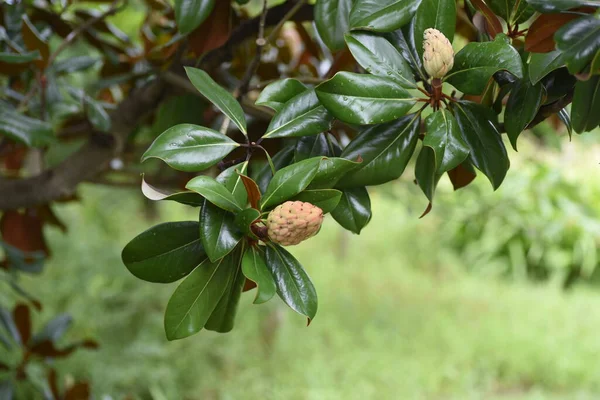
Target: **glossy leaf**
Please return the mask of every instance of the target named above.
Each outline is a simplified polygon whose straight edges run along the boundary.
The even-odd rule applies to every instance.
[[[264,88],[255,103],[257,105],[269,107],[277,112],[281,111],[285,103],[292,99],[294,97],[306,91],[307,87],[302,83],[296,79],[290,78],[285,78],[287,79],[278,80],[270,84]]]
[[[40,147],[52,143],[55,139],[51,125],[46,122],[28,117],[18,112],[7,107],[0,107],[0,135],[6,135],[11,139],[32,147]]]
[[[417,10],[415,16],[414,23],[412,26],[416,50],[418,55],[422,60],[423,50],[423,35],[425,30],[429,28],[435,28],[444,34],[452,44],[456,28],[456,15],[457,13],[455,0],[423,0]]]
[[[276,172],[277,171],[293,162],[295,146],[286,146],[273,156],[272,159]],[[255,178],[261,192],[261,193],[265,193],[269,184],[273,177],[273,173],[268,163],[265,163],[261,170],[257,174]]]
[[[401,176],[415,149],[420,128],[420,119],[419,114],[411,114],[395,121],[385,124],[373,126],[365,129],[345,148],[341,156],[351,160],[361,157],[362,161],[359,167],[345,175],[338,183],[337,187],[344,188],[383,184]]]
[[[411,69],[397,49],[385,38],[377,34],[369,32],[350,32],[345,37],[348,47],[356,60],[367,72],[374,75],[392,79],[405,88],[415,88],[416,84]]]
[[[22,16],[21,33],[22,38],[25,45],[29,51],[39,51],[41,59],[35,61],[36,66],[40,69],[46,69],[50,53],[50,48],[48,43],[37,30],[26,15]]]
[[[233,268],[234,258],[230,256],[214,262],[205,259],[177,288],[168,302],[164,318],[164,323],[167,339],[174,340],[186,338],[200,331],[206,323],[219,302],[228,286],[234,272]]]
[[[200,69],[189,67],[185,67],[186,74],[196,89],[236,124],[243,134],[247,136],[247,127],[244,112],[238,101],[226,90],[218,84],[204,71]]]
[[[590,63],[597,52],[600,51],[600,19],[592,15],[581,17],[567,24],[557,31],[555,37],[557,49],[563,52],[566,65],[570,72],[573,74],[580,72]]]
[[[526,0],[530,5],[538,11],[546,13],[567,10],[573,8],[585,6],[600,7],[600,3],[596,0]]]
[[[322,159],[318,172],[308,187],[310,189],[329,189],[335,187],[342,178],[350,172],[359,168],[362,164],[362,158],[359,157],[354,161],[344,158],[338,157],[333,157],[329,158]]]
[[[279,297],[292,309],[308,318],[308,324],[313,319],[317,311],[318,300],[316,291],[307,273],[300,264],[289,252],[279,245],[271,244],[266,249],[266,263],[275,281]]]
[[[243,210],[236,214],[234,221],[237,228],[242,232],[247,235],[251,235],[251,225],[260,219],[261,214],[259,210],[253,208],[249,208]]]
[[[259,247],[251,246],[245,251],[242,261],[242,271],[246,278],[257,284],[257,292],[254,300],[254,304],[260,304],[269,301],[275,294],[277,290],[274,279],[265,262],[265,254]]]
[[[179,31],[182,35],[186,35],[192,32],[204,22],[213,10],[216,0],[175,0],[174,10],[175,14],[175,18]]]
[[[312,181],[319,169],[322,157],[316,157],[295,163],[276,172],[261,200],[261,209],[267,210],[289,199],[304,190]]]
[[[231,267],[233,268],[232,276],[226,289],[218,304],[210,316],[204,327],[208,330],[223,333],[230,332],[233,328],[243,287],[245,282],[245,278],[242,272],[241,263],[242,252],[240,248],[240,251],[236,251],[231,257],[233,258]]]
[[[205,175],[201,175],[192,179],[187,183],[186,188],[199,194],[213,204],[225,210],[233,212],[241,211],[243,204],[239,204],[231,192],[222,184],[218,182],[213,178]]]
[[[482,14],[485,19],[486,24],[484,26],[487,32],[492,39],[496,38],[497,35],[503,32],[503,28],[501,23],[499,19],[493,11],[483,0],[470,0],[470,2],[474,7],[478,11]]]
[[[417,101],[412,96],[394,80],[382,77],[344,72],[339,72],[331,79],[319,85],[316,89],[317,94],[321,102],[334,116],[342,121],[352,124],[374,124],[386,122],[399,118],[408,112]]]
[[[368,192],[365,187],[357,187],[359,188],[347,189],[342,190],[342,196],[338,205],[331,213],[332,217],[344,228],[356,234],[360,234],[361,230],[368,224],[371,218],[371,204]]]
[[[126,245],[122,253],[122,260],[129,271],[138,278],[149,282],[166,283],[177,281],[188,274],[207,257],[200,240],[198,222],[189,222],[175,222],[159,224],[140,234]]]
[[[84,101],[86,114],[93,127],[102,132],[109,132],[111,127],[111,120],[109,114],[106,112],[101,104],[88,96],[84,96]]]
[[[329,129],[331,123],[332,117],[328,111],[321,105],[316,95],[314,90],[307,90],[286,102],[282,108],[271,121],[263,138],[294,137],[316,135]]]
[[[505,108],[504,121],[506,131],[514,149],[517,150],[517,140],[522,131],[526,128],[536,115],[541,105],[544,92],[543,86],[539,83],[535,85],[531,84],[530,79],[524,79],[517,82],[512,89]]]
[[[561,109],[557,114],[559,118],[564,124],[567,129],[568,134],[570,139],[571,139],[572,135],[572,130],[573,130],[570,116],[568,110],[565,108]]]
[[[175,169],[187,172],[197,172],[206,169],[220,161],[239,145],[228,137],[216,131],[200,126],[189,124],[181,124],[172,127],[157,137],[142,157],[142,163],[150,158],[157,158],[162,160]]]
[[[27,64],[33,61],[41,60],[41,56],[39,51],[31,51],[33,52],[21,53],[12,53],[0,52],[0,62],[10,64],[20,64],[24,63]],[[0,73],[2,72],[0,69]]]
[[[204,198],[198,194],[193,192],[175,192],[157,188],[147,183],[142,175],[141,190],[145,197],[151,200],[157,201],[168,200],[174,201],[179,203],[196,207],[202,206],[204,202]]]
[[[320,156],[333,156],[326,133],[322,133],[315,136],[307,136],[299,138],[296,144],[294,154],[294,161],[297,162],[310,158]]]
[[[500,186],[505,177],[510,165],[509,159],[503,142],[500,134],[494,124],[496,117],[492,110],[484,106],[474,103],[466,101],[456,102],[453,108],[454,114],[460,127],[463,137],[470,149],[470,162],[487,176],[495,190]]]
[[[600,76],[595,76],[587,81],[578,81],[576,85],[573,101],[571,108],[571,117],[573,129],[579,133],[590,131],[600,125]]]
[[[330,213],[332,210],[336,208],[342,196],[342,192],[338,190],[332,189],[318,189],[314,190],[305,190],[296,196],[291,200],[298,201],[307,202],[312,204],[322,209],[324,214]]]
[[[429,147],[434,151],[436,164],[436,170],[438,174],[454,169],[468,157],[469,153],[469,148],[462,136],[459,125],[453,115],[447,109],[439,110],[429,115],[426,119],[426,134],[422,145]]]
[[[442,173],[438,173],[436,169],[436,156],[434,151],[431,147],[423,146],[420,152],[415,165],[415,176],[417,183],[429,201],[432,203],[437,184]]]
[[[214,262],[222,258],[231,252],[236,246],[242,238],[242,234],[235,224],[234,215],[218,207],[207,201],[206,200],[200,213],[200,236],[202,244],[210,260]]]
[[[523,79],[523,71],[522,62],[518,52],[513,46],[509,44],[505,35],[498,35],[493,42],[485,42],[479,43],[473,42],[468,44],[455,55],[454,67],[446,79],[451,84],[463,93],[477,95],[483,92],[488,82],[496,72],[504,70],[509,72],[519,79]]]
[[[314,19],[319,35],[330,50],[335,51],[345,48],[344,35],[349,29],[349,19],[350,11],[352,6],[353,0],[321,0],[316,2],[314,10]]]
[[[535,10],[524,0],[486,0],[492,10],[499,16],[503,18],[506,22],[511,24],[523,22],[530,18],[534,14]]]
[[[249,163],[246,161],[240,164],[232,166],[222,172],[216,177],[216,181],[224,185],[233,195],[238,205],[244,206],[248,203],[248,196],[241,175],[247,173]]]
[[[410,66],[414,74],[418,75],[421,79],[426,80],[426,78],[422,64],[422,60],[416,50],[414,42],[414,34],[413,30],[414,20],[403,29],[385,34],[384,36],[401,54]]]
[[[531,83],[535,85],[551,72],[565,65],[563,53],[559,51],[555,51],[543,54],[531,54],[530,63],[529,61],[528,68],[529,76]]]
[[[371,30],[381,32],[391,32],[405,25],[410,21],[421,1],[422,0],[355,0],[350,15],[350,27],[353,29],[360,29]]]

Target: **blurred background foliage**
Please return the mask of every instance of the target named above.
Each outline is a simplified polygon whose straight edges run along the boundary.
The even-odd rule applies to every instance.
[[[40,274],[19,276],[21,286],[45,304],[41,311],[31,310],[35,331],[58,314],[68,312],[75,321],[61,344],[71,343],[74,338],[95,338],[100,346],[97,351],[81,351],[52,365],[68,383],[90,381],[96,399],[192,399],[579,399],[600,398],[599,338],[597,332],[600,325],[599,257],[600,231],[600,182],[596,176],[600,155],[599,131],[592,132],[571,141],[554,119],[523,135],[519,154],[511,154],[512,167],[503,186],[495,193],[483,177],[455,193],[445,178],[440,185],[432,213],[419,220],[426,203],[409,172],[398,182],[371,189],[374,217],[359,238],[341,230],[329,217],[318,237],[292,249],[321,293],[318,316],[308,329],[303,318],[287,311],[281,302],[272,302],[249,310],[254,293],[244,293],[235,331],[225,336],[208,332],[185,341],[167,342],[163,328],[163,309],[175,286],[142,284],[123,267],[119,252],[138,233],[162,221],[198,219],[195,211],[175,204],[148,204],[137,188],[119,188],[88,185],[81,189],[80,201],[55,205],[55,212],[68,228],[66,235],[54,226],[44,227],[52,256]],[[190,96],[181,96],[162,106],[152,127],[141,129],[138,137],[149,139],[190,115],[190,108],[202,124],[202,104]],[[128,9],[108,19],[136,41],[144,10],[142,1],[131,0]],[[74,141],[49,148],[46,164],[53,166],[82,144]],[[98,64],[87,71],[65,75],[74,86],[86,81],[100,83]],[[23,300],[17,292],[0,289],[0,304],[7,306]],[[94,55],[87,46],[75,46],[62,54],[65,58],[80,54]],[[35,398],[35,391],[21,392],[21,398]]]
[[[360,237],[349,234],[328,219],[320,236],[290,250],[307,268],[321,295],[318,316],[308,329],[302,317],[287,312],[282,302],[271,302],[249,311],[254,293],[244,293],[235,331],[224,336],[208,332],[186,341],[166,342],[163,330],[163,306],[176,285],[142,285],[121,265],[119,251],[134,234],[164,220],[195,220],[195,211],[179,205],[163,204],[149,208],[136,189],[112,189],[84,186],[82,201],[58,206],[55,211],[70,227],[67,235],[54,228],[46,229],[53,256],[40,276],[22,276],[21,284],[44,302],[39,322],[68,309],[75,321],[69,337],[94,337],[101,346],[96,352],[81,351],[54,366],[70,380],[91,380],[94,394],[101,399],[389,399],[595,399],[600,395],[600,372],[597,361],[600,344],[596,330],[600,323],[600,294],[596,286],[600,184],[588,170],[600,157],[600,146],[592,140],[570,142],[563,136],[560,151],[542,144],[532,135],[521,146],[504,186],[494,193],[483,179],[454,193],[449,182],[442,183],[432,213],[419,220],[424,201],[408,172],[402,181],[372,189],[374,217]],[[568,291],[563,288],[574,267],[581,276]],[[542,138],[558,135],[548,125]]]

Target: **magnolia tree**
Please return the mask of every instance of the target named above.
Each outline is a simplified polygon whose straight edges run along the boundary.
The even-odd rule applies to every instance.
[[[264,303],[277,295],[291,308],[311,321],[317,313],[317,293],[305,270],[286,248],[318,234],[323,218],[332,218],[348,231],[359,234],[372,217],[368,188],[398,179],[403,173],[412,174],[424,194],[424,215],[432,209],[437,182],[446,175],[456,190],[471,183],[479,170],[496,190],[503,182],[510,165],[506,142],[515,150],[521,133],[549,118],[561,120],[570,134],[594,130],[600,123],[600,2],[596,0],[346,0],[288,1],[272,6],[265,1],[147,0],[139,12],[146,15],[134,29],[139,37],[129,37],[110,22],[121,13],[131,12],[126,2],[115,0],[91,9],[74,1],[4,2],[0,68],[5,83],[0,112],[0,154],[3,164],[0,188],[1,231],[8,275],[38,270],[48,251],[41,232],[44,224],[62,225],[52,212],[53,202],[74,200],[77,185],[85,181],[116,185],[139,184],[139,173],[145,172],[141,190],[150,200],[167,200],[198,208],[198,220],[160,224],[134,238],[123,250],[122,261],[133,275],[148,282],[169,283],[181,280],[166,307],[164,323],[168,340],[181,339],[205,329],[221,332],[231,331],[242,291],[255,290],[254,303]],[[414,171],[404,171],[413,159]]]

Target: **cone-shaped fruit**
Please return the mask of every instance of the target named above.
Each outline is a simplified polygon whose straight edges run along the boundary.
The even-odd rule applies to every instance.
[[[295,245],[315,235],[320,229],[323,219],[323,211],[318,207],[310,203],[298,201],[287,201],[277,207],[269,213],[267,220],[268,236],[274,242],[284,246]]]
[[[451,44],[444,34],[434,28],[425,29],[424,36],[423,47],[424,51],[423,56],[423,62],[426,72],[433,78],[442,78],[452,69],[454,62],[454,52]]]

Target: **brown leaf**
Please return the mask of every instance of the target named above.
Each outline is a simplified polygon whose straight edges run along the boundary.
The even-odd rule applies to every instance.
[[[494,13],[487,5],[483,0],[471,0],[472,5],[482,14],[486,21],[486,30],[492,39],[498,34],[503,32],[502,25],[499,18]]]
[[[47,379],[48,385],[55,400],[59,400],[61,398],[60,393],[58,388],[57,375],[55,368],[51,368],[48,373]]]
[[[0,150],[0,159],[4,164],[7,171],[16,174],[20,170],[23,164],[26,155],[28,151],[27,147],[21,144],[17,143],[6,142],[1,145]]]
[[[229,39],[232,29],[232,8],[229,1],[217,1],[210,16],[196,29],[188,36],[189,43],[189,47],[193,57],[198,57],[207,52],[220,47]]]
[[[35,354],[42,357],[58,358],[65,357],[71,354],[78,346],[70,346],[62,350],[57,349],[52,341],[48,340],[44,340],[44,341],[37,343],[30,348],[31,353]]]
[[[258,204],[260,200],[261,196],[260,190],[255,181],[245,175],[238,173],[240,176],[244,185],[248,195],[248,199],[252,208],[258,209]]]
[[[44,22],[51,26],[53,31],[54,32],[63,38],[69,35],[73,30],[70,24],[66,21],[61,18],[58,14],[52,13],[44,9],[37,7],[32,7],[33,11],[31,15],[31,21],[35,23],[38,22]]]
[[[0,363],[0,371],[9,371],[10,369],[11,368],[7,365],[1,362]]]
[[[63,233],[67,233],[67,227],[56,215],[50,206],[47,204],[38,207],[38,214],[44,223],[58,227]]]
[[[42,227],[44,222],[33,210],[29,209],[22,213],[16,210],[10,210],[5,212],[0,219],[0,232],[4,241],[10,245],[24,252],[42,252],[47,256],[50,254],[44,236]]]
[[[23,40],[27,49],[31,51],[38,50],[41,56],[41,60],[35,60],[34,62],[39,69],[45,69],[50,55],[50,51],[49,44],[44,40],[28,18],[27,16],[24,16],[22,21],[21,30]]]
[[[420,219],[421,219],[430,213],[432,209],[432,204],[433,203],[429,202],[428,206],[419,218]]]
[[[30,311],[29,307],[25,304],[19,303],[21,304],[17,304],[13,310],[13,319],[20,335],[22,344],[27,345],[30,340],[31,336],[31,318]]]
[[[463,163],[451,170],[447,172],[455,191],[468,185],[476,178],[476,174],[472,167],[468,164]]]
[[[525,41],[525,50],[529,52],[542,53],[546,53],[555,50],[555,45],[554,34],[561,27],[574,19],[578,18],[578,14],[570,14],[556,13],[554,14],[542,14],[533,22],[528,31]]]
[[[244,292],[251,290],[257,287],[257,284],[254,282],[248,279],[246,279],[244,284],[243,291]]]
[[[79,382],[74,385],[67,390],[65,394],[64,400],[86,400],[90,399],[91,394],[89,384],[86,382]]]

